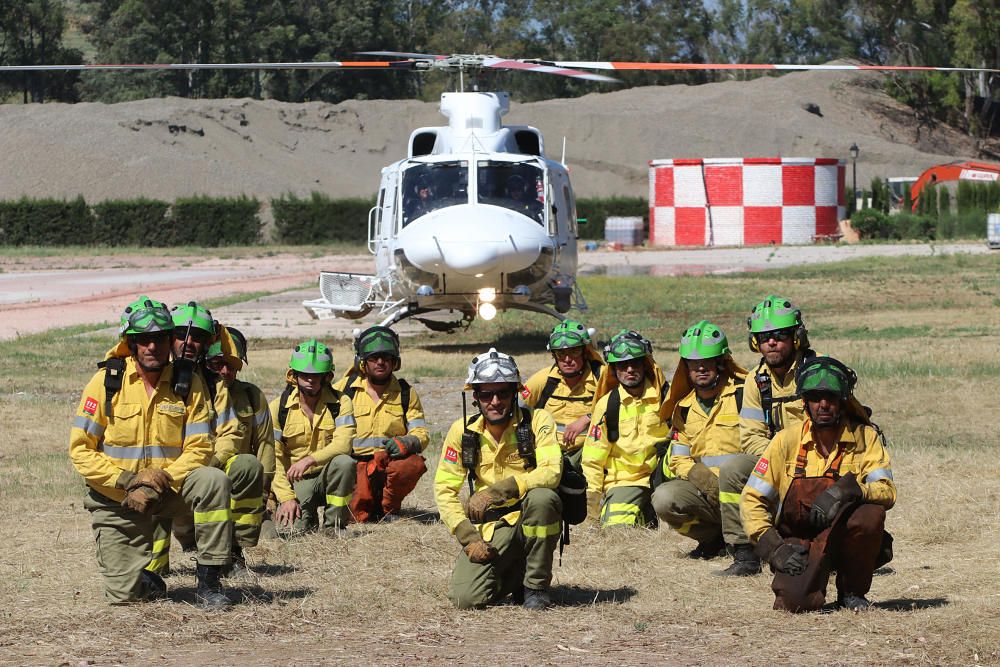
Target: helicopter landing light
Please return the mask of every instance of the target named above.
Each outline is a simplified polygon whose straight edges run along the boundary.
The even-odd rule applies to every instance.
[[[492,320],[497,315],[497,308],[491,303],[481,303],[478,309],[478,313],[481,318],[486,321]]]
[[[491,287],[483,287],[478,292],[479,299],[481,303],[493,303],[496,298],[496,289]]]
[[[426,297],[434,295],[434,289],[429,285],[422,285],[418,287],[417,292],[416,291],[417,296]]]

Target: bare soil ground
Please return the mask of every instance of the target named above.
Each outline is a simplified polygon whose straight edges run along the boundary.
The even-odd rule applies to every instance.
[[[694,562],[683,557],[693,544],[669,530],[610,532],[579,526],[555,571],[555,608],[538,616],[509,605],[478,612],[456,612],[444,596],[457,545],[436,519],[429,474],[405,504],[407,521],[375,526],[352,539],[332,541],[316,534],[292,541],[266,540],[248,552],[256,578],[231,585],[231,595],[242,602],[225,613],[208,614],[192,606],[193,563],[174,545],[171,602],[108,608],[103,599],[82,482],[66,461],[66,436],[81,386],[113,336],[110,331],[59,337],[40,335],[0,342],[0,536],[0,663],[32,665],[389,664],[463,663],[625,665],[668,664],[1000,664],[1000,616],[997,611],[1000,468],[996,457],[995,398],[1000,392],[1000,255],[959,255],[949,258],[870,259],[870,266],[787,268],[798,277],[790,281],[773,272],[691,278],[651,277],[646,290],[625,301],[616,287],[636,284],[628,276],[593,278],[592,318],[611,331],[608,313],[615,309],[615,326],[629,326],[651,315],[658,361],[672,368],[678,331],[701,312],[719,313],[719,304],[740,303],[719,315],[739,361],[748,366],[754,360],[740,340],[745,307],[780,284],[804,307],[817,350],[837,354],[860,371],[860,394],[891,439],[900,502],[888,515],[897,558],[876,576],[871,595],[878,608],[861,616],[842,611],[796,616],[772,611],[768,575],[732,582],[709,575],[728,561]],[[406,344],[402,371],[422,397],[432,429],[429,467],[436,465],[444,430],[461,413],[457,389],[467,360],[497,337],[515,349],[526,373],[547,363],[541,344],[545,323],[499,321],[496,333],[475,326],[463,335],[413,335]],[[291,334],[254,334],[247,377],[273,396],[280,388]],[[687,294],[663,316],[658,294]],[[345,340],[334,347],[338,365],[348,359]]]

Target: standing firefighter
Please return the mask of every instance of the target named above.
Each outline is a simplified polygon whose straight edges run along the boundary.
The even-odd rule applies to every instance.
[[[91,488],[84,502],[91,515],[98,551],[98,562],[104,578],[106,597],[115,604],[165,597],[166,585],[158,575],[145,569],[152,557],[154,515],[167,517],[193,511],[197,559],[197,596],[204,607],[221,607],[230,604],[221,587],[220,576],[231,555],[230,482],[222,471],[207,466],[213,452],[206,390],[199,376],[192,377],[186,391],[178,392],[176,375],[170,360],[170,342],[173,323],[165,305],[143,296],[126,308],[121,318],[121,339],[84,390],[70,436],[70,459]]]
[[[591,412],[598,382],[604,363],[591,341],[591,334],[581,323],[571,320],[566,320],[553,327],[546,348],[552,354],[553,362],[550,368],[539,370],[529,378],[522,393],[524,405],[536,409],[544,409],[552,415],[557,425],[559,442],[570,463],[576,468],[580,467],[583,446],[591,423]]]
[[[443,521],[464,548],[454,567],[449,596],[458,608],[480,607],[500,600],[507,595],[521,596],[526,609],[541,610],[552,604],[548,590],[552,576],[553,557],[562,527],[562,504],[556,491],[562,471],[562,454],[556,439],[556,424],[547,412],[517,406],[516,396],[522,384],[514,359],[491,348],[488,353],[475,357],[469,367],[465,390],[471,390],[480,415],[455,421],[445,439],[434,483],[435,498]],[[464,508],[458,496],[467,480],[471,496]]]
[[[881,433],[872,425],[867,412],[852,394],[857,378],[851,369],[831,357],[817,357],[804,363],[796,377],[797,390],[805,402],[806,420],[780,431],[760,458],[744,490],[741,508],[744,525],[761,558],[767,561],[776,574],[771,586],[775,594],[774,608],[796,612],[818,610],[824,603],[829,572],[836,569],[837,606],[859,611],[871,605],[866,598],[875,569],[891,560],[891,537],[884,531],[885,511],[893,506],[896,498],[889,457]]]
[[[266,499],[273,479],[275,467],[275,449],[272,423],[268,403],[263,393],[256,385],[237,379],[237,375],[247,361],[247,344],[242,332],[227,326],[224,333],[206,352],[206,367],[216,382],[217,391],[225,390],[228,394],[226,412],[219,416],[219,422],[234,423],[236,438],[217,438],[213,463],[224,470],[232,483],[231,506],[234,526],[233,565],[234,573],[247,568],[242,548],[256,546],[259,540]]]
[[[803,420],[803,404],[795,389],[795,375],[802,362],[816,355],[809,347],[808,333],[804,325],[800,310],[784,297],[770,295],[753,308],[747,320],[750,350],[762,354],[759,365],[746,378],[742,409],[740,413],[741,444],[745,453],[759,457],[777,432]]]
[[[354,519],[359,522],[380,520],[390,522],[398,518],[403,499],[411,493],[426,470],[425,460],[421,454],[429,439],[421,403],[416,393],[404,379],[394,376],[401,366],[399,338],[390,328],[374,325],[359,334],[355,341],[356,364],[334,387],[352,399],[357,427],[357,436],[353,442],[353,456],[357,463],[356,484],[350,507]]]
[[[675,477],[655,490],[652,501],[658,516],[680,533],[698,541],[698,546],[689,555],[694,558],[715,558],[726,544],[733,553],[734,564],[717,574],[729,576],[747,576],[760,573],[761,566],[743,529],[740,514],[740,495],[746,478],[757,459],[743,454],[740,445],[739,414],[746,372],[733,360],[724,331],[704,319],[685,331],[680,342],[680,361],[675,372],[669,396],[660,415],[670,415],[673,432],[669,468]]]
[[[666,441],[669,435],[668,426],[659,413],[668,386],[661,370],[652,358],[652,344],[635,331],[621,330],[604,349],[608,365],[599,382],[591,429],[583,449],[582,466],[588,485],[587,494],[592,503],[603,498],[600,510],[600,523],[602,527],[621,525],[642,527],[654,523],[655,517],[651,503],[652,484],[651,477],[658,463],[657,447]]]
[[[317,529],[319,525],[318,510],[325,506],[323,514],[324,534],[330,537],[346,536],[346,527],[350,519],[349,507],[355,482],[355,463],[349,454],[356,431],[352,400],[331,387],[330,383],[334,369],[332,356],[327,346],[315,340],[309,340],[297,345],[292,352],[286,377],[287,386],[280,397],[270,403],[275,443],[275,474],[272,487],[279,503],[274,522],[298,534]]]

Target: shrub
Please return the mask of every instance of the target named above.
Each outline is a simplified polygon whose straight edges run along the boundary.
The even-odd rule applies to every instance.
[[[0,245],[65,245],[88,244],[92,242],[93,226],[92,213],[81,195],[74,200],[38,199],[23,198],[15,202],[0,202]]]
[[[888,216],[881,211],[875,208],[869,208],[865,209],[861,209],[851,216],[851,226],[859,235],[863,239],[886,239],[891,238],[892,228]]]
[[[647,230],[646,237],[648,239],[648,228],[649,204],[647,198],[637,197],[611,197],[609,198],[582,198],[576,200],[577,214],[580,218],[587,218],[587,223],[579,226],[579,237],[583,239],[594,239],[603,240],[605,236],[605,224],[608,217],[621,216],[638,216],[643,218]]]
[[[142,246],[162,246],[169,245],[171,229],[166,219],[166,214],[170,206],[167,202],[141,198],[132,200],[113,200],[102,202],[92,207],[95,216],[93,242],[113,246],[131,245]]]
[[[374,199],[356,198],[332,199],[321,193],[313,192],[309,198],[300,198],[292,194],[285,195],[280,198],[271,200],[276,230],[276,241],[293,244],[313,244],[334,241],[365,243],[368,238],[368,214],[375,203]]]
[[[245,245],[257,243],[260,238],[261,221],[259,217],[260,201],[242,196],[235,198],[215,198],[200,196],[176,200],[171,208],[170,223],[170,244],[175,245],[192,245],[206,247],[225,245]]]

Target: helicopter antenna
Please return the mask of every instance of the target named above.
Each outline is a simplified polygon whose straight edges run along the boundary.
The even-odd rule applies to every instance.
[[[562,143],[562,149],[561,164],[566,165],[566,149],[567,141],[564,135]]]

